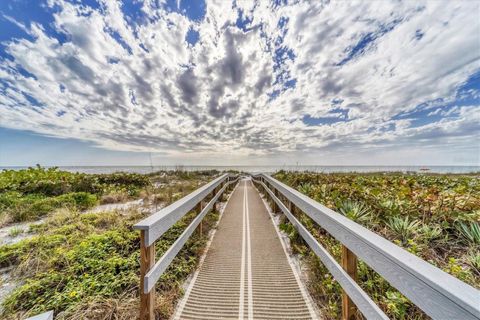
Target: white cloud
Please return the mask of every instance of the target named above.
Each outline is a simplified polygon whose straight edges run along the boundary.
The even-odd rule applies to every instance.
[[[119,2],[104,0],[100,11],[60,0],[50,0],[48,4],[62,7],[55,15],[55,28],[69,39],[63,44],[34,22],[27,31],[34,36],[34,40],[21,39],[6,43],[7,51],[15,60],[0,60],[0,126],[30,130],[52,136],[87,140],[109,149],[141,151],[162,151],[178,157],[195,153],[215,157],[219,154],[256,155],[264,156],[284,152],[336,152],[362,150],[366,148],[439,146],[443,148],[461,143],[465,150],[478,150],[478,105],[432,110],[421,116],[426,118],[441,115],[442,119],[415,125],[412,119],[395,117],[424,103],[432,105],[457,102],[459,87],[480,68],[478,2],[363,2],[299,3],[277,7],[265,1],[239,1],[236,9],[227,1],[213,1],[206,4],[206,16],[200,21],[191,21],[184,14],[159,9],[154,1],[146,1],[142,9],[149,19],[137,24],[128,23]],[[323,125],[304,123],[305,116],[321,119],[343,118],[348,111],[348,120]],[[193,46],[185,42],[185,34],[192,27],[199,32],[199,42]],[[239,7],[251,22],[245,25],[247,32],[236,27]],[[478,91],[472,89],[468,95],[478,103]],[[276,49],[291,50],[280,59]],[[295,79],[295,86],[285,87],[286,81]],[[19,70],[19,65],[33,77]],[[281,20],[286,28],[278,27]]]

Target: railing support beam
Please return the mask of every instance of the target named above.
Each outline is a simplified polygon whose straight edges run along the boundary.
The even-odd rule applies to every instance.
[[[155,296],[155,288],[152,288],[149,293],[144,293],[144,289],[145,285],[144,282],[145,276],[155,264],[155,243],[147,247],[145,244],[145,230],[141,230],[140,237],[140,320],[154,320],[155,318],[154,314]]]
[[[273,213],[277,213],[278,209],[278,207],[276,203],[272,197],[271,199],[272,205],[272,209]],[[273,189],[274,193],[275,196],[278,197],[278,191],[275,189]]]
[[[204,206],[203,205],[203,201],[200,201],[197,206],[196,209],[196,213],[199,214],[202,212]],[[199,232],[201,238],[203,235],[203,218],[202,221],[200,223],[199,228]]]
[[[212,213],[215,214],[217,213],[217,201],[213,203],[212,209]]]
[[[355,281],[357,281],[357,258],[355,254],[346,247],[347,246],[342,245],[342,253],[341,264],[343,268],[351,278]],[[356,315],[357,309],[355,305],[348,295],[344,290],[342,293],[342,320],[351,320],[356,319]]]

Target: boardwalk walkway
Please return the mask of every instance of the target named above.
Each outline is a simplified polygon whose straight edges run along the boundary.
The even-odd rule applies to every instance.
[[[305,293],[302,289],[298,278],[291,267],[269,214],[259,194],[249,179],[243,179],[231,196],[210,247],[203,263],[193,279],[176,313],[175,319],[314,319],[315,315],[309,304]]]

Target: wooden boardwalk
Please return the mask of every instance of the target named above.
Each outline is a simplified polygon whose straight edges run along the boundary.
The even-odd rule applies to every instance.
[[[305,292],[302,288],[298,278],[290,264],[271,218],[259,194],[249,179],[243,179],[230,198],[211,244],[206,254],[205,260],[196,274],[176,312],[175,319],[316,319]]]

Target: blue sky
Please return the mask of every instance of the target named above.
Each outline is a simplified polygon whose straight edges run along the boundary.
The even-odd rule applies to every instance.
[[[398,165],[446,164],[451,165],[478,165],[480,153],[480,41],[479,2],[444,2],[440,1],[396,2],[208,1],[170,0],[166,1],[60,0],[9,0],[0,2],[0,153],[0,165],[150,165],[150,153],[155,164],[253,164]]]

